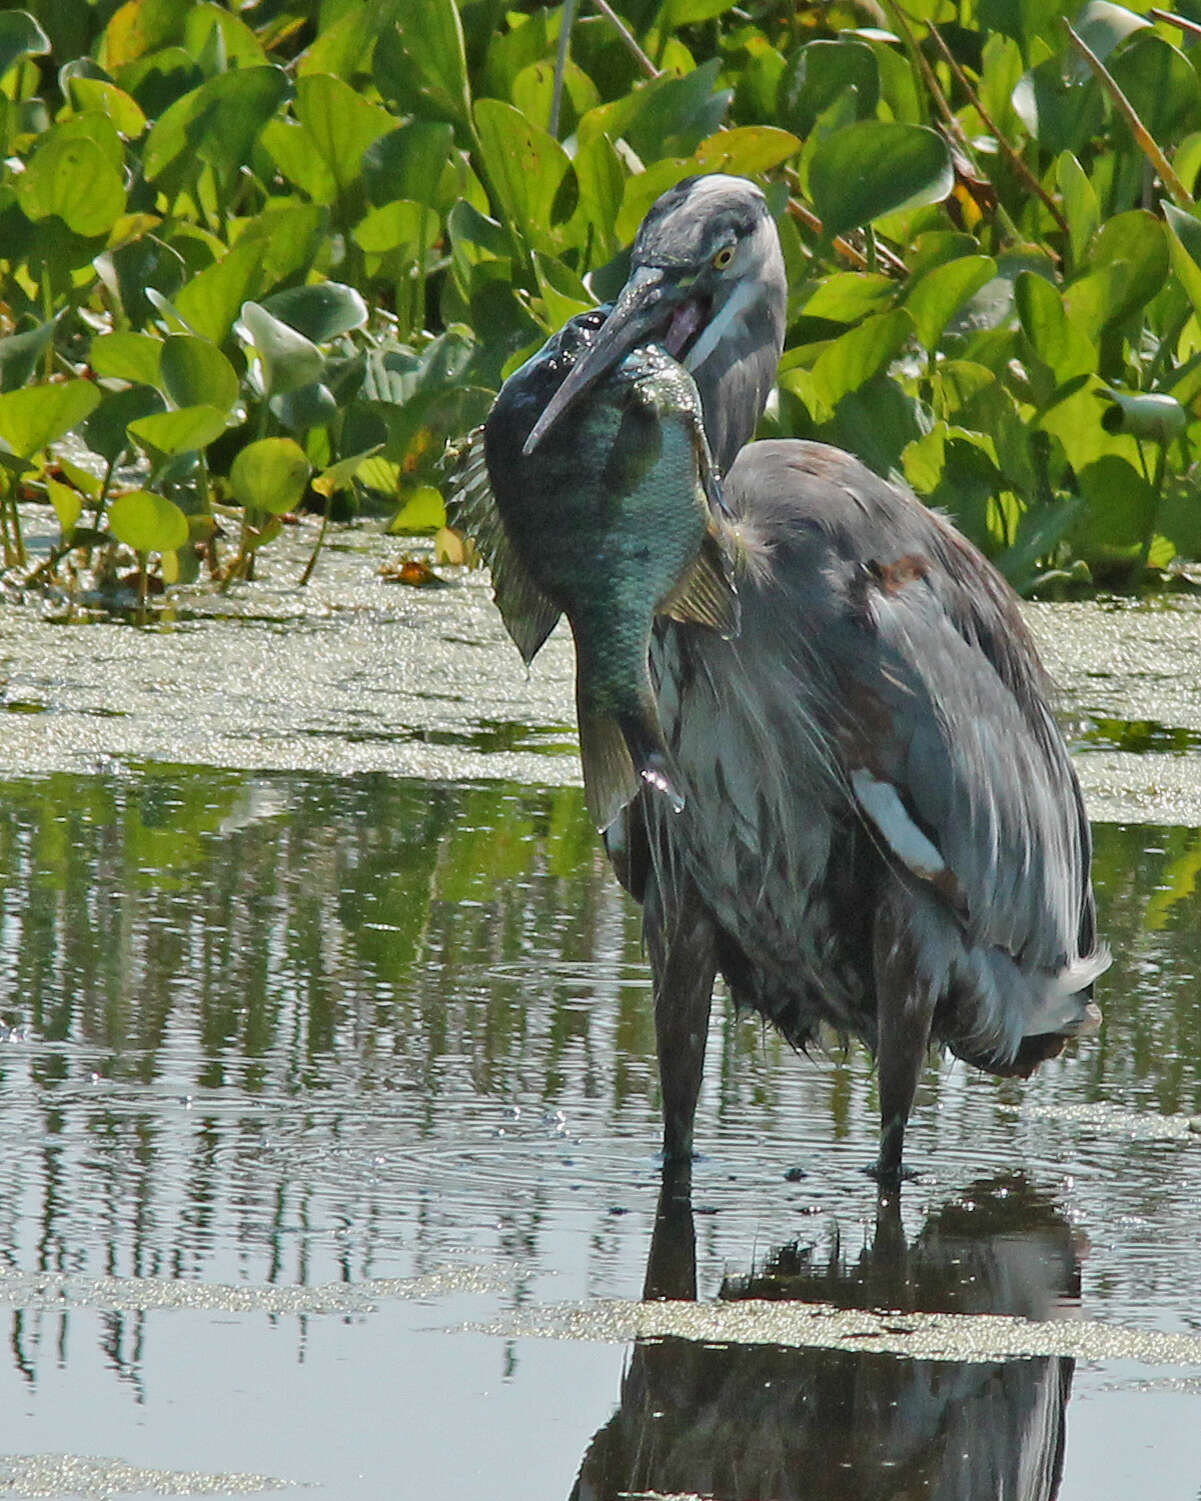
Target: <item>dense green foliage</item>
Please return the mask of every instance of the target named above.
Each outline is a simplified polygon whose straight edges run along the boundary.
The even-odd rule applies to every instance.
[[[625,0],[618,6],[505,9],[499,0],[125,0],[35,0],[0,15],[4,176],[0,192],[0,513],[6,564],[27,573],[18,503],[30,493],[53,501],[64,534],[42,577],[73,547],[128,546],[169,580],[193,575],[204,550],[219,578],[238,577],[309,490],[384,494],[404,527],[433,528],[442,520],[438,462],[447,442],[479,419],[505,372],[568,316],[621,284],[622,250],[657,193],[686,174],[719,168],[759,176],[778,209],[792,289],[789,343],[768,430],[835,440],[948,510],[1022,589],[1075,578],[1131,585],[1178,557],[1201,557],[1201,518],[1193,458],[1201,380],[1201,230],[1191,197],[1201,164],[1201,81],[1186,49],[1194,32],[1100,0],[1063,12],[1059,0],[844,0],[809,6],[703,0]],[[237,551],[220,557],[211,537],[218,518],[239,517]],[[69,462],[54,446],[72,431],[97,462]]]

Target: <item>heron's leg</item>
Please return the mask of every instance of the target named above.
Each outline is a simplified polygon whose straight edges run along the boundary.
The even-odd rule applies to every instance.
[[[886,898],[876,913],[873,928],[873,962],[877,1009],[877,1053],[881,1122],[880,1146],[874,1174],[882,1187],[894,1188],[901,1182],[904,1133],[929,1045],[935,999],[931,987],[918,976],[912,942],[900,915]]]
[[[682,877],[681,888],[666,897],[655,874],[648,881],[644,904],[644,929],[654,976],[656,1037],[664,1115],[664,1153],[666,1160],[688,1159],[692,1154],[694,1117],[701,1084],[713,986],[716,973],[715,935],[712,920],[691,881]]]

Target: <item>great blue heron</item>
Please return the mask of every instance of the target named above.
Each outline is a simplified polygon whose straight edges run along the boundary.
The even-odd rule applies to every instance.
[[[631,275],[590,352],[569,374],[528,438],[527,454],[616,360],[636,345],[657,340],[693,373],[738,545],[741,630],[733,639],[666,619],[658,625],[650,659],[660,718],[686,797],[679,813],[647,786],[605,835],[619,878],[641,902],[652,965],[667,1158],[690,1157],[714,980],[720,970],[736,1003],[769,1019],[803,1049],[823,1026],[865,1039],[878,1059],[881,1132],[875,1175],[886,1185],[900,1180],[904,1131],[927,1050],[937,1044],[992,1074],[1023,1076],[1100,1020],[1090,989],[1109,958],[1096,939],[1089,828],[1077,779],[1047,703],[1047,681],[1012,590],[986,559],[943,519],[836,448],[798,440],[747,443],[763,410],[783,344],[787,287],[778,236],[762,192],[745,179],[716,174],[679,183],[652,206],[634,244]]]

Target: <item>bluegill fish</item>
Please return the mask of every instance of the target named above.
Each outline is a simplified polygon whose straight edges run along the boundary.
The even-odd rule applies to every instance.
[[[522,450],[530,431],[574,364],[588,352],[605,317],[602,309],[574,319],[506,381],[481,431],[470,445],[448,508],[450,522],[471,533],[492,569],[495,597],[507,628],[528,664],[563,613],[569,620],[577,652],[576,703],[588,810],[599,828],[605,828],[645,782],[681,808],[683,795],[660,725],[647,663],[655,615],[691,622],[731,636],[738,629],[738,604],[720,518],[719,484],[704,435],[699,395],[688,372],[656,345],[633,349],[581,399],[528,456]]]

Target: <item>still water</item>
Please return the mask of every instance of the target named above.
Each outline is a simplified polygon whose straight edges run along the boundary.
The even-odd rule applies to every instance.
[[[0,1255],[0,1496],[239,1495],[294,1487],[333,1501],[666,1497],[799,1501],[1124,1501],[1151,1488],[1157,1501],[1201,1498],[1201,893],[1201,611],[1195,605],[1034,607],[1029,617],[1064,692],[1062,707],[1094,818],[1101,923],[1117,960],[1099,989],[1105,1029],[1023,1085],[931,1063],[907,1143],[921,1176],[886,1213],[861,1169],[874,1153],[875,1081],[861,1052],[798,1059],[754,1023],[715,1008],[692,1181],[662,1183],[650,996],[635,913],[608,873],[583,810],[571,731],[571,647],[557,633],[525,675],[476,574],[440,591],[397,590],[375,571],[393,541],[350,529],[334,540],[308,590],[294,588],[313,538],[275,544],[258,585],[180,600],[153,631],[0,604]]]
[[[0,787],[0,1303],[7,1333],[0,1361],[0,1484],[12,1495],[240,1494],[288,1483],[329,1498],[716,1496],[729,1498],[1128,1497],[1152,1475],[1157,1499],[1197,1501],[1201,1478],[1201,1137],[1191,1127],[1201,1107],[1201,832],[1183,826],[1097,825],[1097,896],[1117,962],[1104,983],[1102,1037],[1019,1085],[932,1063],[911,1126],[911,1158],[923,1171],[896,1214],[880,1214],[862,1166],[873,1154],[874,1080],[861,1053],[797,1059],[755,1023],[716,1010],[692,1184],[660,1186],[653,1033],[636,917],[599,857],[577,789],[148,764],[7,780]],[[631,1341],[627,1324],[645,1288],[655,1297],[698,1298],[717,1325]],[[771,1324],[773,1308],[820,1307],[825,1324]],[[973,1339],[969,1315],[1033,1320]],[[741,1337],[722,1313],[766,1318],[768,1332]],[[961,1316],[954,1321],[921,1335],[923,1313]]]

